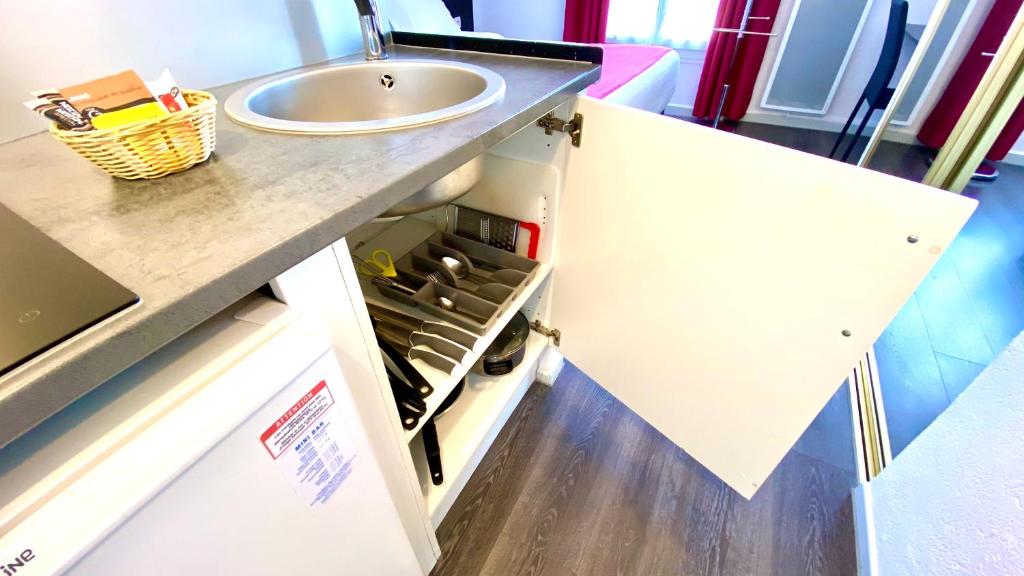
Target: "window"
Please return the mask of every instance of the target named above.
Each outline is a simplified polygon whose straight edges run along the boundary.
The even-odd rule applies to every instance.
[[[611,0],[607,30],[608,42],[627,43],[660,44],[679,49],[703,50],[707,47],[714,24],[719,2],[718,0]]]

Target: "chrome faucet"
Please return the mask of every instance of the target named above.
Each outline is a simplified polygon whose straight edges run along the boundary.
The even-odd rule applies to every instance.
[[[375,0],[354,0],[359,14],[360,23],[366,60],[370,61],[387,59],[389,55],[379,19],[377,6]]]

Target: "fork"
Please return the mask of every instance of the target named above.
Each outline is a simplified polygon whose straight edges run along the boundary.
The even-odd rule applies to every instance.
[[[426,276],[427,280],[433,283],[448,286],[453,286],[443,275],[436,271],[427,274]]]

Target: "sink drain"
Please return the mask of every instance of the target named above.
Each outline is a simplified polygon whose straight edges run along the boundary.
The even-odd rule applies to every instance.
[[[388,90],[393,90],[395,82],[393,77],[389,74],[382,74],[379,79],[381,86]]]

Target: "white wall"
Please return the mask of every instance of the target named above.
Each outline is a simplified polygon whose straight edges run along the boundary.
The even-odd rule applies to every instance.
[[[786,27],[793,12],[797,0],[781,0],[773,30],[776,35],[769,42],[753,93],[746,120],[750,121],[836,131],[840,129],[859,98],[876,63],[884,35],[889,3],[884,0],[875,0],[872,6],[857,44],[828,112],[824,115],[798,114],[760,107],[774,63],[779,53]],[[690,91],[694,92],[701,70],[701,65],[681,67],[680,85],[694,87],[690,89],[678,90],[670,106],[671,113],[688,113],[692,110],[693,96],[687,101],[686,96]]]
[[[778,54],[786,24],[793,10],[795,0],[782,0],[774,29],[779,36],[770,41],[756,84],[746,120],[750,121],[839,132],[860,96],[875,66],[884,36],[890,2],[884,0],[874,0],[865,25],[829,110],[823,115],[797,114],[760,107],[772,68]],[[476,31],[495,32],[510,38],[560,41],[563,29],[565,0],[473,0]],[[677,89],[668,106],[668,113],[676,115],[687,115],[691,113],[703,61],[694,51],[681,51],[681,63]],[[940,72],[931,91],[922,98],[921,112],[908,126],[890,126],[886,138],[911,143],[916,142],[915,135],[956,68],[948,63]],[[946,62],[957,64],[968,47],[993,0],[979,0]],[[936,0],[911,0],[908,21],[912,23],[926,23]],[[1024,136],[1006,160],[1024,164]]]
[[[841,80],[830,108],[824,115],[812,115],[784,112],[760,107],[774,62],[778,55],[787,22],[794,8],[795,0],[782,0],[774,31],[780,35],[770,42],[755,88],[747,119],[752,121],[824,130],[839,131],[857,102],[876,64],[884,37],[890,3],[886,0],[874,0],[861,35],[852,54],[844,76]],[[941,93],[976,33],[993,0],[978,0],[950,54],[946,65],[941,71],[930,93],[922,97],[922,112],[908,126],[890,126],[887,138],[912,142],[929,110]],[[927,9],[934,0],[927,0],[917,5],[911,0],[911,9],[915,20],[927,19]]]
[[[934,0],[909,0],[908,15],[908,24],[926,24],[933,11],[936,1]]]
[[[793,124],[802,127],[839,130],[859,98],[877,62],[879,52],[885,32],[889,2],[881,0],[875,0],[870,9],[861,33],[828,111],[823,115],[813,115],[785,112],[761,107],[772,68],[781,48],[786,25],[793,14],[796,0],[782,0],[773,31],[779,35],[770,41],[754,90],[753,97],[748,112],[748,120],[775,123]]]
[[[564,24],[565,0],[473,0],[475,31],[494,32],[509,38],[517,38],[550,41],[561,41]],[[679,77],[676,91],[672,98],[668,107],[668,113],[678,115],[687,115],[691,112],[703,63],[703,51],[680,50],[681,59]]]
[[[678,116],[691,116],[704,61],[705,52],[696,50],[678,50],[680,57],[680,66],[676,89],[667,108],[667,113]]]
[[[565,0],[473,0],[474,20],[475,31],[498,33],[508,38],[553,41],[561,41],[564,22]]]
[[[1018,165],[1024,165],[1024,134],[1022,134],[1015,143],[1005,159],[1006,162]]]
[[[58,88],[132,68],[145,78],[155,78],[164,66],[169,67],[181,86],[189,88],[206,88],[327,59],[361,50],[361,40],[356,12],[352,0],[179,0],[171,3],[148,0],[52,0],[43,4],[21,0],[0,0],[0,60],[2,68],[0,75],[0,143],[45,129],[45,122],[20,104],[30,98],[29,89]]]
[[[919,436],[868,486],[873,509],[878,574],[883,576],[1024,574],[1024,337],[1023,333]]]

